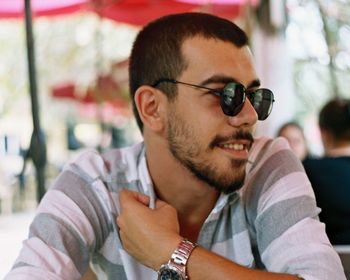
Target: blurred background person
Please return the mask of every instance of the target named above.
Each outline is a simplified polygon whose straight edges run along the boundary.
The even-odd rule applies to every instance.
[[[309,157],[309,152],[306,139],[304,134],[303,129],[298,123],[294,121],[290,121],[282,125],[279,129],[276,136],[280,136],[286,138],[292,150],[298,158],[302,161],[308,157]]]
[[[319,114],[319,126],[325,153],[324,157],[309,159],[304,161],[304,166],[313,187],[316,197],[317,204],[323,210],[320,214],[320,220],[326,224],[326,231],[332,244],[350,244],[350,99],[333,99],[326,104],[321,110]]]

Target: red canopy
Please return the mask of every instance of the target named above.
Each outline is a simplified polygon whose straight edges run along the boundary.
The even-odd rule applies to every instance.
[[[103,17],[111,19],[120,22],[136,25],[145,25],[150,21],[159,17],[170,14],[191,11],[198,7],[198,4],[192,4],[170,0],[128,0],[124,1],[104,1],[104,4],[100,7],[95,7],[94,11],[101,15]]]
[[[255,5],[260,0],[210,0],[212,1],[201,0],[117,0],[31,0],[32,13],[34,17],[39,16],[51,16],[72,13],[78,11],[92,11],[103,17],[117,21],[137,25],[143,25],[156,18],[169,14],[192,11],[196,10],[211,13],[231,19],[239,15],[241,6],[246,4]],[[0,0],[0,18],[14,18],[23,17],[24,11],[24,0]]]
[[[50,16],[70,13],[78,11],[86,8],[86,4],[90,1],[88,0],[31,0],[32,12],[33,16]],[[16,18],[24,16],[24,0],[0,0],[0,18]]]

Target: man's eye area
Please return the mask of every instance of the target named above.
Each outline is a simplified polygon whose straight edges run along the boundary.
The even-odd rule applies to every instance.
[[[220,88],[216,89],[212,89],[207,92],[213,94],[217,96],[221,96],[223,93],[224,88]]]

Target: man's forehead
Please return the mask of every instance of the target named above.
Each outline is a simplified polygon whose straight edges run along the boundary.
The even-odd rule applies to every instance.
[[[201,36],[193,36],[195,37],[190,37],[184,40],[181,46],[181,51],[183,58],[186,60],[187,64],[196,58],[202,56],[206,56],[200,59],[207,58],[219,58],[226,55],[226,58],[231,58],[231,60],[241,61],[245,58],[246,61],[252,62],[251,58],[252,54],[250,50],[248,45],[240,46],[235,45],[233,42],[229,41],[222,40],[217,38],[209,38]]]
[[[243,84],[247,87],[257,87],[261,85],[255,71],[251,53],[248,46],[238,47],[231,42],[221,40],[213,38],[205,38],[200,36],[197,36],[186,39],[182,46],[182,53],[186,68],[180,76],[184,77],[191,76],[194,81],[203,83],[206,80],[212,80],[216,77],[226,77],[226,79],[239,82]],[[194,77],[195,74],[198,77]]]

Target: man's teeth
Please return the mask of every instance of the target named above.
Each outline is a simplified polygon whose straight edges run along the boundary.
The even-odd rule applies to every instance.
[[[224,147],[222,148],[237,150],[243,150],[245,149],[245,145],[243,144],[226,144],[222,145]]]

